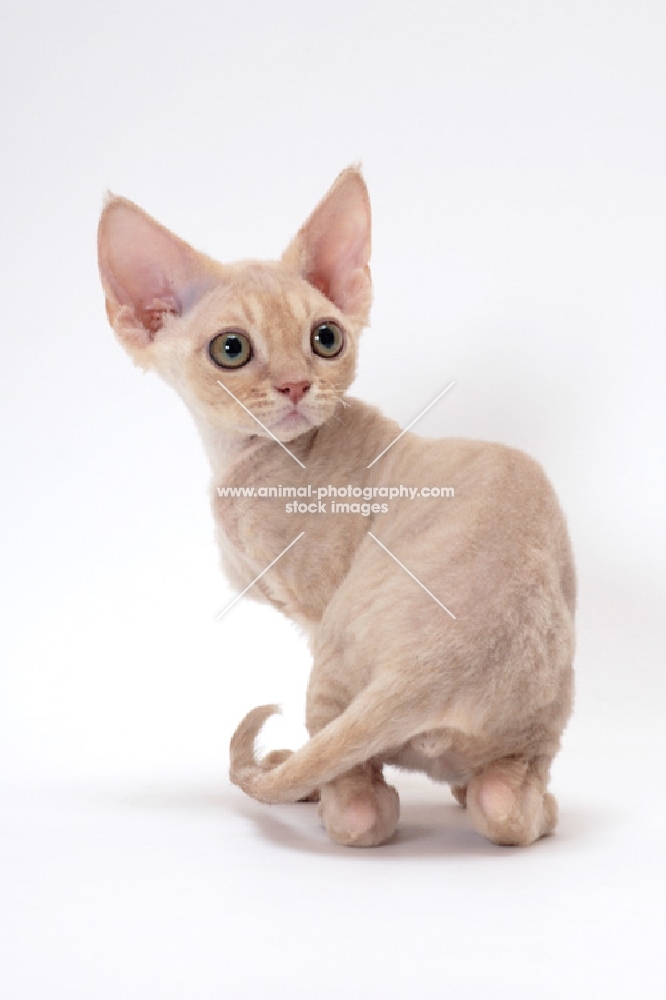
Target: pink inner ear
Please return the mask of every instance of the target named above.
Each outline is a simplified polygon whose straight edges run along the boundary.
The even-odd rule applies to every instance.
[[[353,272],[358,268],[359,254],[363,240],[350,238],[345,234],[333,233],[324,234],[315,247],[312,256],[312,266],[306,276],[308,281],[342,309],[346,296],[347,286]]]
[[[165,314],[179,315],[183,312],[181,300],[164,274],[154,268],[136,264],[135,268],[128,262],[125,286],[118,289],[119,296],[118,301],[129,307],[143,327],[153,335],[162,327]]]
[[[162,325],[167,314],[181,315],[186,301],[190,306],[207,284],[203,268],[195,251],[132,204],[122,199],[113,199],[106,208],[100,221],[98,240],[100,274],[107,297],[107,306],[112,322],[121,317],[124,334],[143,344],[151,340]]]
[[[140,322],[150,333],[154,334],[162,327],[165,314],[180,315],[182,310],[175,296],[165,296],[163,297],[154,299],[139,315]]]
[[[303,227],[286,256],[292,254],[294,245],[301,248],[297,256],[304,263],[302,275],[344,312],[367,312],[370,295],[370,282],[368,266],[370,254],[370,208],[366,189],[360,174],[352,169],[343,173]]]

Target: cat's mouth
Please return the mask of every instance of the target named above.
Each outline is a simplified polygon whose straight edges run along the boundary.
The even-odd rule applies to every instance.
[[[286,411],[278,411],[266,425],[270,432],[282,441],[290,441],[314,428],[321,426],[330,416],[329,407],[318,400],[306,400]]]
[[[300,409],[295,407],[271,422],[269,429],[280,439],[288,440],[301,434],[313,426],[316,423]]]

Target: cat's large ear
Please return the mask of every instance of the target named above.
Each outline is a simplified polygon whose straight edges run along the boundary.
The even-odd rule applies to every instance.
[[[149,344],[163,324],[166,314],[182,315],[213,283],[211,262],[154,220],[133,203],[123,198],[109,195],[101,216],[98,231],[98,260],[101,279],[106,297],[106,307],[109,320],[119,337],[133,353]]]
[[[329,191],[313,212],[284,253],[282,263],[294,270],[325,295],[343,312],[362,324],[366,324],[371,302],[371,284],[369,264],[371,248],[371,217],[369,196],[359,168],[351,167],[341,173]]]

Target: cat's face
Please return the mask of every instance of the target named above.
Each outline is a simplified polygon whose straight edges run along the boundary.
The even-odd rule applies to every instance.
[[[371,293],[368,263],[370,248],[370,217],[366,188],[357,170],[344,172],[278,262],[250,262],[222,266],[193,250],[124,199],[111,199],[102,215],[99,238],[100,269],[106,294],[109,319],[126,349],[142,367],[156,371],[178,391],[198,419],[215,431],[277,437],[286,443],[331,418],[354,377],[358,336],[367,319]]]
[[[150,352],[150,366],[159,372],[208,423],[221,429],[269,437],[258,421],[280,440],[287,442],[329,419],[340,404],[341,393],[347,389],[354,377],[359,329],[319,291],[278,263],[248,263],[222,269],[220,284],[208,291],[186,317],[168,316]],[[256,420],[243,407],[249,409]]]

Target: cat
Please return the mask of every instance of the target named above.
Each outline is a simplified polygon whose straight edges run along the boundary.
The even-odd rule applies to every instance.
[[[157,372],[178,392],[192,413],[213,471],[212,504],[223,568],[233,586],[278,609],[305,629],[314,656],[305,712],[310,739],[298,752],[275,751],[257,760],[254,741],[276,706],[257,707],[242,720],[230,743],[230,780],[264,804],[319,798],[319,814],[332,841],[348,846],[376,846],[393,836],[399,817],[399,793],[383,779],[384,764],[420,771],[449,785],[477,831],[496,844],[527,845],[555,830],[558,804],[547,788],[550,767],[572,708],[575,589],[575,571],[563,513],[540,466],[520,451],[498,444],[459,439],[429,440],[405,432],[371,406],[345,395],[355,373],[358,344],[371,305],[369,196],[359,168],[344,170],[277,261],[220,264],[190,247],[125,198],[108,196],[98,230],[98,259],[108,318],[120,342],[140,367]],[[235,487],[273,487],[336,484],[381,497],[381,486],[451,486],[454,496],[404,499],[344,514],[271,499],[230,495]]]

